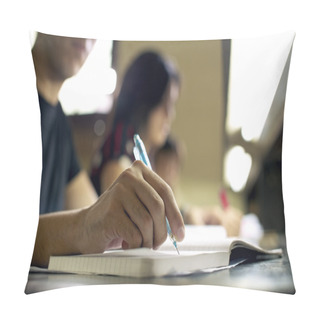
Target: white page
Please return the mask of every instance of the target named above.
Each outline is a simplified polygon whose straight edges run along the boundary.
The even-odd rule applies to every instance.
[[[183,241],[177,243],[179,251],[187,251],[196,250],[207,247],[220,240],[226,239],[227,235],[226,231],[224,227],[219,225],[205,225],[207,226],[185,225],[185,237]],[[172,251],[172,250],[176,251],[169,237],[168,236],[166,240],[163,244],[158,250],[165,251]]]

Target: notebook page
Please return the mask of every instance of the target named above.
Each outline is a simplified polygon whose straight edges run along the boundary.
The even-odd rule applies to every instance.
[[[221,226],[203,226],[185,225],[185,239],[181,242],[177,242],[178,248],[180,253],[190,251],[212,251],[213,244],[216,244],[227,239],[227,236],[225,228]],[[168,236],[166,240],[159,249],[161,251],[176,251]]]

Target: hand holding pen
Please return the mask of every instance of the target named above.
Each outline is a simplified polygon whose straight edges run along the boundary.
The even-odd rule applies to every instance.
[[[151,164],[148,157],[143,143],[139,136],[140,135],[135,134],[134,137],[134,141],[135,145],[133,151],[136,160],[140,160],[152,170]],[[177,243],[172,231],[169,223],[167,217],[165,217],[166,221],[167,232],[173,244],[176,249],[178,254],[180,254],[178,248]]]

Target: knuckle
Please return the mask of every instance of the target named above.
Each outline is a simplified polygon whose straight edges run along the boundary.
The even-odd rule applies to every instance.
[[[129,168],[128,168],[121,173],[120,177],[121,179],[126,181],[129,180],[133,179],[135,176],[134,171],[131,167]]]
[[[165,205],[163,200],[158,194],[154,194],[152,197],[152,202],[154,210],[158,213],[156,214],[164,214],[165,210]]]
[[[143,165],[142,161],[139,160],[135,160],[132,164],[130,168],[129,169],[133,170],[137,170],[141,171],[143,169]]]
[[[159,190],[159,194],[164,195],[168,195],[173,196],[173,192],[170,186],[164,181],[163,182],[163,183],[159,185],[158,190]]]
[[[113,186],[112,191],[113,195],[114,196],[110,198],[113,199],[118,199],[118,196],[121,195],[126,192],[126,186],[125,184],[120,182],[121,181],[117,181]]]

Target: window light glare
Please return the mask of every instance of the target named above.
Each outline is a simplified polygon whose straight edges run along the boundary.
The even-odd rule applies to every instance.
[[[235,146],[230,149],[226,155],[225,160],[225,178],[234,192],[239,192],[244,188],[248,178],[251,168],[252,163],[252,159],[250,155],[246,153],[243,147],[239,146]]]
[[[69,94],[73,95],[74,93],[79,94],[84,92],[88,95],[101,95],[112,94],[115,89],[117,76],[115,70],[111,68],[106,68],[108,67],[103,68],[101,67],[93,72],[89,72],[84,75],[86,76],[73,77],[65,81],[63,86],[63,90],[61,95],[65,94]]]
[[[115,70],[111,66],[111,61],[112,41],[101,40],[97,40],[85,63],[76,75],[66,80],[61,88],[59,96],[62,106],[66,114],[78,114],[98,112],[109,112],[112,104],[112,98],[111,96],[115,89],[117,80],[117,75]]]
[[[247,141],[259,140],[264,127],[271,107],[290,51],[292,46],[293,33],[286,33],[263,37],[252,39],[233,39],[231,43],[231,51],[228,98],[228,109],[226,126],[228,133],[231,134],[241,129],[243,138]]]
[[[241,131],[241,135],[244,140],[248,142],[253,141],[254,141],[258,140],[261,134],[261,127],[260,127],[256,125],[249,126],[251,125],[243,127],[242,127]]]

